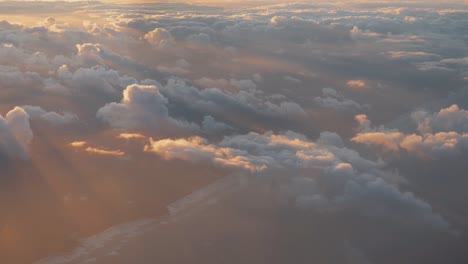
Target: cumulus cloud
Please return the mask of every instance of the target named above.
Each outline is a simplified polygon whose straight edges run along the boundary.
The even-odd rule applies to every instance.
[[[255,165],[247,156],[245,152],[229,148],[221,148],[208,144],[206,141],[199,137],[191,137],[193,138],[171,140],[173,139],[165,139],[157,141],[151,139],[149,145],[145,146],[145,151],[155,153],[168,160],[177,159],[194,162],[198,162],[202,161],[207,162],[212,162],[216,165],[227,167],[235,167],[253,171],[263,170],[266,166],[262,164]]]
[[[163,28],[156,28],[146,34],[145,33],[144,39],[148,41],[153,47],[157,48],[161,48],[168,47],[174,44],[174,39],[171,34],[170,32]]]
[[[114,93],[127,86],[134,83],[137,83],[136,79],[125,75],[121,76],[118,71],[112,69],[108,69],[102,66],[98,65],[88,68],[81,67],[72,73],[67,65],[62,65],[57,70],[57,75],[61,81],[79,91],[83,89],[90,89],[95,91],[99,91],[107,93]]]
[[[331,108],[335,110],[354,110],[354,111],[362,109],[366,107],[350,99],[345,98],[333,88],[322,88],[322,96],[314,98],[314,102],[320,106],[327,108]]]
[[[292,132],[288,132],[283,135],[278,135],[271,132],[260,134],[251,132],[247,134],[241,135],[226,136],[224,139],[216,144],[209,144],[206,140],[199,137],[173,140],[171,139],[165,139],[158,141],[152,140],[150,145],[145,148],[146,151],[153,152],[171,160],[171,156],[167,148],[175,146],[178,153],[183,153],[183,156],[176,155],[173,157],[196,162],[201,160],[206,161],[211,159],[199,159],[197,149],[200,148],[202,156],[206,157],[208,151],[212,155],[225,153],[229,156],[235,154],[234,157],[242,157],[243,160],[255,165],[258,168],[266,169],[293,168],[333,168],[342,162],[351,163],[359,169],[365,169],[370,170],[378,168],[380,164],[363,158],[355,151],[340,146],[342,142],[340,137],[333,133],[323,133],[322,137],[318,142],[332,142],[336,145],[322,145],[308,140],[305,136]],[[182,151],[185,146],[189,146],[187,151]]]
[[[441,109],[439,112],[431,114],[426,111],[416,111],[411,114],[412,119],[418,124],[418,131],[422,133],[428,133],[446,131],[453,131],[461,133],[468,132],[468,111],[464,109],[460,109],[458,105],[454,104],[446,108]]]
[[[22,109],[26,111],[29,115],[30,117],[35,118],[39,118],[48,122],[54,125],[60,125],[77,122],[80,119],[74,114],[66,112],[62,114],[57,113],[53,111],[49,112],[38,106],[33,106],[27,105],[22,107]]]
[[[142,85],[134,84],[127,87],[123,92],[123,97],[120,103],[113,102],[106,105],[99,109],[97,113],[97,118],[107,123],[112,127],[128,129],[151,128],[161,131],[168,131],[176,129],[188,129],[197,130],[198,126],[192,123],[175,119],[169,115],[168,105],[169,101],[165,96],[160,93],[159,87],[152,85]]]
[[[269,132],[264,134],[251,133],[243,135],[236,135],[227,137],[215,144],[199,137],[176,139],[151,140],[149,144],[145,147],[145,151],[154,153],[165,159],[176,159],[194,162],[211,163],[218,166],[240,169],[274,175],[278,169],[284,169],[295,172],[282,186],[287,195],[292,197],[299,208],[307,210],[324,210],[329,212],[338,211],[357,210],[370,217],[381,219],[392,216],[400,219],[399,224],[423,225],[427,228],[433,228],[446,232],[450,232],[450,227],[447,221],[440,216],[434,213],[430,205],[408,192],[401,192],[398,187],[386,181],[384,177],[391,173],[382,170],[381,163],[365,159],[356,152],[343,146],[343,141],[337,134],[329,132],[323,133],[317,142],[310,141],[305,136],[291,132],[279,135]],[[298,169],[310,169],[300,173]],[[311,173],[317,169],[319,173]]]
[[[28,158],[28,146],[33,138],[33,133],[30,127],[29,119],[30,117],[26,111],[19,107],[15,107],[15,108],[7,113],[5,117],[0,117],[0,152],[5,155],[12,158],[19,158],[24,159]]]
[[[229,82],[223,82],[221,84],[232,85],[238,88],[238,91],[232,93],[216,88],[199,89],[193,86],[189,85],[184,81],[179,79],[170,79],[166,86],[162,87],[161,91],[164,95],[175,103],[178,103],[195,110],[215,115],[228,110],[240,113],[244,113],[249,112],[258,115],[269,115],[277,117],[295,118],[307,116],[305,110],[298,104],[290,101],[284,100],[277,102],[272,102],[263,96],[261,91],[257,90],[255,85],[252,81],[232,80]],[[204,83],[208,83],[207,79]]]
[[[233,129],[232,127],[224,123],[217,121],[211,116],[205,116],[203,119],[201,126],[202,130],[206,132],[207,133],[220,133],[228,131]]]
[[[246,173],[256,179],[268,179],[268,186],[290,206],[335,219],[372,221],[379,230],[388,229],[406,235],[420,228],[429,231],[450,229],[449,222],[432,209],[431,203],[465,232],[465,211],[453,212],[450,202],[428,195],[427,181],[412,183],[413,178],[422,178],[415,163],[436,165],[446,162],[459,167],[468,148],[468,115],[466,110],[468,63],[466,52],[468,17],[464,6],[454,3],[431,3],[421,1],[401,2],[347,2],[335,3],[252,3],[241,8],[162,3],[125,5],[93,2],[64,2],[59,9],[53,7],[55,17],[47,17],[54,3],[38,2],[25,4],[0,2],[0,9],[13,15],[28,14],[28,22],[23,25],[0,20],[0,93],[3,109],[22,104],[0,119],[0,153],[9,158],[28,158],[28,152],[40,150],[46,153],[53,146],[72,149],[70,155],[88,154],[121,158],[131,152],[136,158],[123,166],[136,166],[144,172],[150,173],[136,163],[156,159],[189,161],[202,168],[213,166]],[[374,126],[366,115],[355,116],[359,124],[356,132],[348,113],[367,112],[374,122],[385,122],[415,109],[433,109],[442,105],[450,106],[435,112],[427,110],[415,111],[399,125]],[[43,121],[57,126],[79,122],[87,125],[62,129],[52,126],[40,126],[41,133],[36,133],[35,140],[48,139],[50,146],[39,140],[30,145],[33,136],[29,123],[31,117],[33,127]],[[421,260],[407,260],[396,250],[394,262],[415,263]],[[146,144],[144,151],[134,151],[133,144]],[[365,234],[363,240],[375,242],[377,236]],[[62,142],[71,136],[83,139],[72,143]],[[367,259],[384,263],[377,253]],[[89,142],[106,142],[110,144],[93,146]],[[419,247],[419,243],[398,243],[415,247]],[[50,155],[50,162],[64,162]],[[369,246],[366,251],[382,251]],[[377,83],[379,90],[369,89]],[[447,189],[455,189],[447,181]],[[384,241],[389,237],[378,233]],[[454,169],[452,174],[464,174]]]
[[[407,134],[394,129],[390,130],[382,126],[378,128],[373,128],[370,122],[365,115],[360,115],[356,116],[356,120],[360,123],[360,132],[353,137],[352,140],[359,143],[381,147],[385,151],[397,152],[403,150],[417,155],[424,158],[434,158],[448,156],[458,155],[468,150],[468,136],[466,124],[467,110],[459,109],[456,104],[432,114],[422,111],[413,112],[411,116],[417,123],[419,133]]]

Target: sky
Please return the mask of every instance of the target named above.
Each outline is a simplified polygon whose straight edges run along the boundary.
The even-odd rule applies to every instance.
[[[327,264],[414,263],[468,263],[467,159],[468,155],[468,9],[464,1],[315,1],[293,2],[229,1],[125,3],[117,2],[0,2],[0,259],[8,264],[141,263],[322,263]]]

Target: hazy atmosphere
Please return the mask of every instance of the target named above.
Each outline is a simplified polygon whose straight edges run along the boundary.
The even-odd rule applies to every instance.
[[[0,1],[0,264],[183,264],[288,264],[440,264],[468,264],[468,7],[465,1],[217,1],[167,1],[144,3],[133,1],[31,1]]]

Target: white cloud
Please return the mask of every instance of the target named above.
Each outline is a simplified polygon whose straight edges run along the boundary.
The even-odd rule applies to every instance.
[[[28,154],[28,146],[33,138],[33,133],[30,127],[29,118],[29,114],[20,107],[16,107],[7,113],[5,117],[0,117],[0,152],[1,152],[9,157],[16,158],[27,159],[29,155]]]
[[[174,39],[170,32],[163,28],[156,28],[146,34],[145,33],[144,39],[148,41],[153,47],[158,48],[162,48],[172,46],[174,43]]]
[[[123,97],[120,103],[115,102],[107,104],[98,110],[97,114],[97,118],[107,123],[112,127],[129,129],[148,128],[152,128],[161,131],[168,131],[180,129],[198,130],[198,126],[192,123],[175,119],[170,117],[168,107],[169,100],[160,93],[159,87],[152,85],[142,85],[134,84],[127,87],[123,92]]]

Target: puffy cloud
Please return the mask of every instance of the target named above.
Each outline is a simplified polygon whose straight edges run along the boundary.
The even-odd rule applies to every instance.
[[[203,33],[194,34],[190,35],[187,39],[188,41],[199,44],[203,44],[206,45],[211,43],[211,39],[210,35],[207,34],[202,32]]]
[[[199,137],[191,137],[193,138],[171,140],[173,139],[165,139],[157,141],[151,139],[149,145],[145,146],[145,151],[155,153],[168,160],[177,159],[194,162],[198,162],[202,161],[207,162],[212,162],[216,165],[227,167],[235,167],[245,169],[251,171],[257,171],[262,170],[267,167],[263,164],[254,164],[252,160],[248,158],[246,152],[224,147],[218,147],[207,143],[206,141]]]
[[[57,76],[64,82],[78,91],[82,89],[90,89],[96,91],[101,91],[107,93],[113,93],[129,85],[137,82],[135,78],[125,75],[121,76],[118,71],[111,69],[107,69],[104,67],[99,65],[88,68],[79,68],[72,73],[67,65],[62,65],[57,71]]]
[[[29,114],[20,107],[16,107],[7,113],[5,117],[0,117],[0,152],[5,155],[12,158],[28,159],[28,146],[33,138],[33,133],[30,127],[29,118]]]
[[[155,29],[151,31],[144,35],[144,39],[148,41],[153,47],[158,48],[162,48],[170,46],[174,44],[174,39],[169,31],[163,28],[155,28]]]
[[[260,134],[252,132],[244,135],[239,135],[227,136],[217,144],[209,144],[206,140],[199,137],[184,139],[165,139],[158,141],[151,140],[151,144],[144,149],[147,151],[156,153],[166,158],[171,159],[167,149],[173,146],[176,146],[176,153],[183,153],[183,157],[175,154],[173,157],[196,162],[202,160],[205,162],[211,160],[206,158],[200,159],[196,150],[200,148],[202,156],[206,157],[208,151],[212,155],[223,153],[228,153],[227,155],[241,156],[243,160],[263,169],[296,168],[333,168],[342,163],[351,163],[359,170],[372,170],[378,168],[381,164],[364,159],[356,152],[343,146],[341,138],[336,134],[330,132],[322,134],[318,142],[324,143],[332,141],[334,145],[325,145],[309,141],[305,136],[292,132],[288,132],[283,135],[279,135],[268,132],[264,134]],[[185,146],[189,146],[187,150],[183,150]],[[250,167],[238,166],[245,168]]]
[[[31,86],[36,88],[42,84],[42,79],[40,75],[36,72],[27,71],[23,71],[15,66],[10,66],[0,65],[0,85],[5,88],[26,88]]]
[[[433,134],[426,133],[423,136],[414,134],[408,135],[400,142],[400,147],[410,152],[413,152],[423,157],[437,157],[449,155],[452,156],[468,150],[468,133],[464,133],[460,134],[452,131],[453,132],[440,132]]]
[[[173,102],[205,113],[209,113],[214,115],[223,112],[249,112],[258,115],[265,115],[278,117],[293,118],[303,117],[307,115],[302,107],[296,103],[290,101],[282,100],[279,102],[272,102],[263,96],[261,91],[257,90],[255,83],[249,80],[244,81],[232,80],[228,84],[238,87],[239,91],[232,93],[216,88],[199,89],[189,85],[184,81],[176,79],[170,79],[166,86],[162,87],[161,92]],[[227,81],[222,83],[228,85]]]
[[[438,215],[434,213],[430,205],[408,192],[401,192],[396,185],[389,183],[386,179],[391,173],[382,170],[381,163],[368,160],[362,157],[356,152],[343,146],[343,142],[339,136],[331,132],[323,133],[317,142],[312,142],[302,135],[291,132],[279,135],[269,132],[264,134],[250,133],[243,135],[229,136],[215,144],[199,137],[172,139],[153,140],[145,147],[145,151],[154,153],[165,159],[176,159],[194,162],[212,163],[217,166],[242,169],[254,172],[261,172],[272,177],[276,174],[288,171],[288,175],[283,177],[281,189],[287,196],[294,200],[297,207],[306,210],[316,210],[330,213],[351,211],[384,221],[389,218],[396,219],[397,224],[402,226],[406,225],[417,226],[445,232],[451,232],[449,223]]]
[[[142,85],[134,84],[127,87],[123,92],[123,97],[120,103],[115,102],[107,104],[98,110],[97,114],[97,118],[107,123],[112,127],[129,129],[148,128],[152,128],[161,131],[169,131],[177,129],[182,129],[197,130],[198,126],[192,123],[175,119],[169,115],[168,104],[168,99],[160,93],[160,88],[154,85]]]
[[[360,115],[356,116],[356,120],[360,123],[360,132],[353,137],[352,141],[368,145],[373,145],[381,147],[385,151],[390,151],[397,152],[401,150],[405,150],[410,153],[413,153],[424,158],[435,158],[460,154],[468,150],[468,136],[466,124],[468,111],[459,108],[456,104],[432,114],[422,111],[413,112],[411,116],[417,122],[418,126],[419,134],[408,134],[395,130],[389,130],[382,126],[378,128],[372,128],[371,124],[365,115]]]
[[[80,44],[76,45],[77,50],[77,54],[76,56],[79,61],[80,65],[86,65],[93,66],[99,64],[103,64],[103,60],[100,54],[102,50],[101,46],[99,45],[95,45],[91,43],[83,43],[85,44]]]
[[[237,93],[226,92],[217,88],[199,89],[180,80],[170,79],[165,87],[149,80],[141,82],[149,85],[130,85],[123,91],[123,100],[119,103],[110,103],[98,110],[97,117],[113,127],[130,129],[143,128],[150,128],[162,131],[186,130],[196,132],[201,130],[206,133],[214,133],[229,130],[231,126],[215,120],[209,115],[227,117],[224,115],[226,107],[231,108],[230,115],[239,112],[250,112],[256,115],[265,115],[279,117],[291,117],[295,118],[306,116],[305,112],[298,104],[280,99],[278,103],[270,101],[257,90],[255,83],[249,80],[230,80],[227,84],[237,89]],[[169,113],[170,106],[176,110],[181,109],[188,109],[204,114],[200,126],[188,120],[179,119]]]
[[[322,90],[322,94],[324,94],[320,97],[316,97],[314,98],[314,102],[319,105],[326,108],[331,108],[335,110],[353,110],[355,111],[366,107],[362,106],[358,103],[350,99],[346,99],[334,89],[332,88],[323,88]]]
[[[417,111],[412,113],[411,116],[418,125],[418,130],[422,133],[428,133],[445,131],[468,132],[468,111],[464,109],[461,109],[455,104],[448,107],[440,110],[439,112],[431,114],[426,111]]]
[[[97,43],[85,43],[76,45],[77,53],[74,57],[69,63],[75,65],[90,67],[97,65],[109,65],[122,64],[123,66],[128,65],[136,65],[135,61],[131,58],[120,54],[115,52],[107,47],[101,44]]]
[[[400,145],[405,138],[404,134],[400,132],[366,132],[364,133],[359,133],[351,139],[356,142],[361,143],[368,145],[377,145],[383,147],[384,150],[391,151],[400,151]]]
[[[27,105],[22,107],[22,109],[26,111],[29,115],[30,117],[35,118],[39,118],[44,120],[54,125],[61,125],[76,122],[80,119],[74,114],[66,112],[62,114],[57,113],[52,111],[53,112],[49,112],[45,110],[38,106],[33,106]]]
[[[56,19],[52,17],[48,17],[43,21],[43,25],[46,27],[50,27],[52,26],[56,23]]]
[[[324,131],[326,132],[320,132],[320,136],[317,142],[323,145],[329,145],[339,147],[344,147],[344,143],[341,137],[337,134],[333,132]]]
[[[15,110],[0,121],[0,150],[10,157],[27,157],[27,146],[32,137],[27,116],[56,124],[76,123],[77,117],[64,111],[75,110],[87,123],[77,131],[58,128],[49,139],[55,143],[73,133],[86,140],[113,135],[104,140],[130,147],[119,139],[147,140],[143,134],[156,134],[160,140],[151,140],[146,149],[145,159],[150,152],[165,159],[177,159],[252,172],[280,178],[278,192],[289,192],[288,205],[334,216],[345,221],[355,217],[375,222],[377,228],[400,231],[399,226],[407,226],[412,231],[421,227],[448,230],[448,223],[435,213],[427,202],[424,184],[412,184],[411,179],[400,189],[398,170],[405,170],[399,162],[388,164],[365,157],[350,147],[360,143],[381,148],[389,155],[409,153],[428,159],[466,153],[467,112],[455,105],[437,112],[419,111],[411,114],[419,129],[411,132],[408,121],[397,129],[373,126],[365,115],[358,116],[359,130],[350,143],[328,129],[347,135],[353,132],[347,117],[334,111],[365,111],[370,104],[376,120],[387,120],[428,101],[441,100],[465,105],[466,91],[463,81],[467,77],[466,42],[466,8],[453,4],[434,4],[420,1],[407,4],[389,3],[282,3],[240,8],[172,4],[128,5],[97,3],[63,3],[55,18],[43,19],[53,3],[12,4],[0,3],[0,10],[27,13],[41,18],[35,27],[0,21],[0,78],[2,103],[6,105],[38,104]],[[122,157],[127,151],[92,145],[83,140],[69,145],[83,153]],[[346,90],[323,89],[320,96],[315,95],[316,87],[350,87]],[[89,22],[77,23],[86,10]],[[115,131],[96,122],[95,118],[119,130]],[[452,213],[435,199],[440,211]],[[367,88],[376,83],[380,84],[378,92]],[[400,260],[401,251],[393,262],[419,262]],[[68,25],[60,22],[60,17],[69,17]],[[414,189],[424,200],[407,191]],[[309,136],[284,131],[295,130]],[[412,167],[415,159],[405,159]],[[324,108],[314,110],[313,103]],[[320,133],[318,140],[308,140]],[[160,139],[169,135],[177,139]],[[442,87],[436,93],[429,89]],[[189,137],[201,134],[207,138]],[[372,255],[369,259],[383,262]],[[455,95],[445,99],[452,90]],[[61,112],[47,112],[58,108]],[[34,148],[47,146],[34,144]],[[90,116],[100,106],[95,116]]]
[[[232,127],[224,123],[217,121],[211,116],[205,116],[203,119],[201,126],[202,130],[207,133],[219,133],[228,131],[233,129]]]

